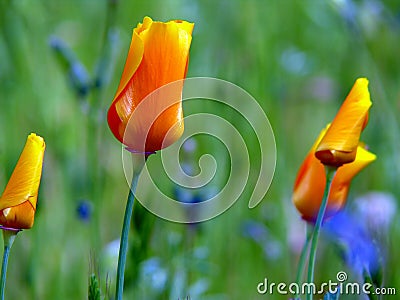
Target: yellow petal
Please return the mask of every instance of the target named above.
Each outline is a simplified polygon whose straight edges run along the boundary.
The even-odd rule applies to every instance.
[[[27,141],[15,168],[3,193],[0,199],[0,210],[6,209],[15,207],[25,202],[29,202],[32,208],[35,210],[42,171],[43,157],[45,149],[45,143],[42,137],[36,135],[33,133],[28,136]]]
[[[144,49],[144,45],[140,37],[138,32],[143,26],[140,22],[137,27],[133,31],[132,38],[130,46],[125,64],[120,81],[114,100],[119,97],[122,92],[133,76],[140,64],[143,56]]]
[[[328,165],[339,166],[354,161],[357,151],[357,147],[359,143],[360,135],[365,126],[368,119],[368,111],[371,105],[370,95],[368,89],[368,80],[365,78],[358,78],[349,94],[339,110],[330,127],[316,149],[315,155],[323,164]]]
[[[355,160],[352,163],[346,164],[339,168],[338,169],[337,173],[341,179],[342,182],[347,182],[351,181],[356,174],[357,174],[364,168],[376,159],[376,155],[368,151],[363,147],[362,146],[358,146]]]

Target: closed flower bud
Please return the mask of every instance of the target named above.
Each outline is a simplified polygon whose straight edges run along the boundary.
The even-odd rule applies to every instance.
[[[28,136],[27,141],[17,164],[2,195],[0,199],[0,224],[5,227],[15,229],[28,229],[33,226],[39,186],[42,172],[43,159],[45,148],[45,143],[42,137],[33,133]]]
[[[339,110],[331,125],[316,148],[315,155],[324,165],[335,166],[337,167],[351,162],[355,160],[361,132],[365,127],[368,121],[368,111],[372,104],[370,99],[370,95],[368,89],[368,80],[365,78],[358,78],[352,89]]]
[[[108,112],[108,124],[115,137],[127,147],[131,152],[153,152],[169,146],[181,136],[184,128],[182,106],[182,92],[183,84],[182,79],[186,77],[192,33],[194,24],[183,21],[155,22],[149,17],[145,17],[143,21],[134,29],[131,44],[117,92]],[[164,89],[156,90],[180,79],[181,81]]]
[[[324,135],[327,129],[324,129],[321,133],[316,142],[306,157],[299,171],[295,182],[292,201],[304,219],[311,221],[315,221],[322,201],[326,183],[326,178],[324,166],[314,155],[314,151],[320,140]],[[333,179],[331,187],[325,214],[325,218],[336,214],[345,205],[352,178],[369,164],[376,159],[376,156],[359,145],[356,152],[356,159],[351,163],[344,165],[338,169]]]

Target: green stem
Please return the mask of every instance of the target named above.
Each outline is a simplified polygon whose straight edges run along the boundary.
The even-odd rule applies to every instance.
[[[297,286],[300,287],[301,284],[304,271],[304,268],[307,255],[310,242],[311,238],[311,231],[310,233],[307,226],[306,229],[306,240],[304,244],[300,255],[297,272],[296,279]],[[299,297],[299,293],[296,293],[294,299],[300,299]]]
[[[319,235],[323,220],[328,201],[331,185],[332,181],[337,169],[335,166],[335,168],[327,166],[325,166],[326,176],[326,184],[323,198],[320,207],[317,218],[312,235],[311,241],[311,245],[309,257],[309,261],[307,279],[307,283],[314,283],[314,275],[315,261],[319,236]],[[311,292],[307,294],[307,300],[312,300],[313,296]]]
[[[3,256],[1,273],[0,294],[1,300],[5,300],[4,299],[6,280],[6,276],[8,263],[9,253],[15,238],[18,231],[15,231],[3,229],[3,233],[4,249]]]
[[[126,262],[126,258],[128,249],[128,239],[130,227],[131,218],[132,216],[136,189],[139,177],[142,170],[144,166],[146,160],[142,154],[132,154],[133,162],[133,176],[131,185],[127,201],[123,223],[122,231],[121,235],[119,252],[117,272],[116,287],[116,300],[122,300],[124,281],[124,274]]]
[[[379,299],[375,292],[375,285],[369,272],[366,268],[365,268],[363,272],[364,279],[364,283],[368,283],[371,284],[371,289],[369,291],[371,292],[368,295],[368,299],[373,300],[377,300]]]

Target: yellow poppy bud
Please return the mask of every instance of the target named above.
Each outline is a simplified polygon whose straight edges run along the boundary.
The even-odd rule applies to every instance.
[[[368,80],[365,78],[359,78],[356,81],[352,89],[346,99],[343,103],[327,132],[322,138],[315,151],[315,155],[324,165],[337,166],[337,167],[351,162],[355,160],[361,132],[365,127],[368,121],[368,111],[372,104],[370,99],[370,95],[368,89]]]
[[[45,145],[43,138],[32,133],[28,137],[24,148],[17,164],[0,199],[0,224],[5,227],[16,229],[28,229],[33,226],[39,186],[42,172],[42,168]]]
[[[326,182],[326,178],[324,166],[315,156],[314,153],[316,147],[324,135],[328,128],[323,130],[302,164],[296,178],[294,188],[292,200],[297,209],[305,220],[314,221],[317,217],[324,193]],[[356,152],[356,157],[354,161],[340,167],[337,171],[333,179],[326,209],[325,218],[335,214],[345,205],[351,181],[359,172],[369,164],[376,159],[376,156],[359,145]]]

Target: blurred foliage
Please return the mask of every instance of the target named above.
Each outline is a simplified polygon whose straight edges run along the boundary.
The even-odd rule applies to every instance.
[[[349,204],[357,196],[373,190],[386,191],[399,200],[400,162],[399,158],[400,62],[398,51],[400,40],[400,5],[399,1],[359,0],[303,1],[219,0],[180,0],[126,1],[62,0],[54,1],[0,0],[0,184],[5,186],[28,134],[33,131],[45,138],[47,146],[35,224],[32,230],[20,233],[11,252],[6,293],[7,299],[87,299],[90,252],[95,252],[98,258],[100,286],[114,288],[116,249],[111,242],[119,238],[128,187],[121,165],[121,146],[108,129],[105,116],[119,81],[130,41],[132,28],[148,14],[155,20],[185,19],[195,23],[188,76],[218,77],[243,87],[258,101],[267,114],[275,133],[278,156],[277,167],[273,183],[263,202],[253,210],[248,209],[246,200],[252,189],[248,187],[239,201],[223,215],[201,224],[193,225],[174,224],[154,217],[145,210],[135,216],[125,291],[127,299],[184,299],[261,299],[255,288],[266,276],[270,282],[293,282],[305,226],[292,206],[290,197],[297,170],[318,133],[332,118],[357,77],[369,77],[373,103],[368,126],[361,137],[379,158],[354,180],[349,197]],[[383,285],[400,289],[400,264],[396,244],[400,237],[400,224],[397,217],[380,239],[384,263]],[[339,270],[348,270],[349,280],[356,280],[327,239],[323,238],[317,262],[316,283],[334,278]],[[226,155],[217,142],[199,136],[194,158],[210,152],[223,166]],[[186,115],[202,109],[209,111],[216,109],[206,103],[184,107]],[[259,150],[249,135],[247,142],[253,158]],[[167,182],[162,188],[173,195],[174,185]],[[272,295],[268,299],[288,299],[284,296]],[[246,129],[246,125],[235,124],[239,130]]]

